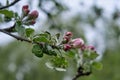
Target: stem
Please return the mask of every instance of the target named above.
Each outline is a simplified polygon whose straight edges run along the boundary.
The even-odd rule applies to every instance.
[[[75,78],[74,76],[72,80],[76,80],[80,77],[85,76],[87,76],[91,74],[91,71],[85,72],[84,73],[84,68],[82,67],[83,65],[83,54],[79,48],[78,51],[78,56],[79,60],[78,58],[78,63],[77,63],[79,67],[78,66],[77,73],[75,76]]]
[[[3,30],[9,32],[14,32],[14,29],[16,24],[14,24],[14,25],[8,28],[2,29]]]
[[[0,7],[0,11],[1,10],[12,6],[21,0],[14,0],[11,4],[4,6]]]
[[[9,35],[14,38],[18,40],[23,41],[30,43],[31,43],[33,42],[29,40],[18,36],[12,34],[2,29],[0,29],[0,32],[2,32]]]
[[[40,42],[34,42],[28,39],[18,36],[14,35],[9,32],[5,31],[4,29],[0,29],[0,32],[2,32],[18,40],[23,41],[34,44],[42,45],[46,43]],[[53,45],[49,45],[53,48],[59,49],[58,46]]]
[[[79,48],[78,51],[78,55],[80,59],[78,61],[78,65],[81,66],[83,65],[83,54]]]
[[[84,76],[88,76],[93,72],[90,71],[88,72],[84,72],[84,68],[80,66],[77,71],[77,73],[73,79],[71,80],[76,80],[80,77]]]

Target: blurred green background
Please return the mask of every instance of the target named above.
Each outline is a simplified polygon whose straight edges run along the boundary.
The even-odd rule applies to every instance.
[[[103,7],[97,4],[97,1],[93,0],[93,3],[90,7],[87,3],[91,2],[89,1],[77,0],[79,5],[74,8],[75,10],[77,7],[77,12],[73,14],[69,14],[70,11],[71,13],[71,8],[67,7],[67,3],[62,3],[65,1],[63,0],[36,0],[38,3],[34,3],[34,1],[28,1],[28,0],[24,3],[22,3],[23,0],[21,0],[21,2],[16,5],[15,6],[15,7],[21,5],[20,4],[24,5],[25,3],[30,5],[33,9],[37,7],[38,10],[40,11],[40,19],[38,19],[38,24],[36,24],[38,32],[44,30],[50,31],[52,33],[59,32],[64,35],[64,32],[69,31],[73,32],[75,38],[76,37],[81,37],[85,40],[86,44],[92,44],[96,46],[97,50],[101,57],[99,59],[103,64],[104,66],[102,70],[100,71],[93,70],[93,74],[89,76],[85,76],[81,78],[77,80],[120,80],[120,28],[120,11],[119,6],[111,7],[109,7],[114,9],[112,11],[108,11]],[[71,62],[70,66],[69,67],[66,72],[60,72],[49,69],[45,66],[45,62],[47,61],[48,56],[44,56],[44,58],[38,58],[34,56],[31,52],[32,45],[28,43],[14,40],[8,44],[4,45],[0,45],[0,80],[71,80],[76,73],[76,68],[75,64]],[[2,25],[3,19],[1,15],[0,16],[0,25]],[[111,6],[108,1],[105,5]],[[70,4],[73,1],[71,0],[67,2]],[[3,6],[2,1],[0,1],[1,3],[0,5]],[[33,5],[32,3],[36,4],[38,5]],[[9,9],[13,9],[14,7],[13,7]],[[41,16],[42,14],[44,17]],[[112,1],[115,2],[115,0]],[[8,23],[7,20],[6,23]],[[117,4],[112,4],[115,5]],[[45,7],[48,6],[47,8]]]

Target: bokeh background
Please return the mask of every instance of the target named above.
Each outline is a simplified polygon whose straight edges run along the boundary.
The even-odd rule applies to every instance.
[[[120,80],[120,4],[120,0],[22,0],[10,8],[9,9],[19,13],[20,16],[21,14],[21,10],[22,6],[27,4],[29,5],[31,10],[38,10],[39,12],[39,19],[38,19],[36,24],[32,27],[31,25],[31,27],[36,29],[36,33],[38,33],[45,30],[45,31],[49,31],[53,34],[57,32],[60,32],[62,36],[66,31],[70,31],[73,32],[75,38],[80,37],[84,39],[86,43],[87,44],[91,44],[95,46],[97,50],[97,52],[101,55],[96,59],[102,62],[104,66],[102,70],[100,71],[93,70],[93,74],[89,76],[85,77],[81,77],[81,78],[77,80]],[[44,55],[44,58],[38,58],[34,56],[31,52],[32,45],[28,43],[24,42],[18,41],[11,37],[2,33],[0,33],[0,80],[70,80],[74,76],[76,72],[76,68],[74,62],[70,65],[66,72],[60,72],[49,69],[45,66],[45,61],[46,61],[48,57]],[[14,23],[12,22],[8,22],[4,20],[2,15],[0,15],[0,27],[1,29],[7,27],[8,27]],[[0,0],[0,6],[5,5],[7,0]],[[11,2],[14,0],[8,0]]]

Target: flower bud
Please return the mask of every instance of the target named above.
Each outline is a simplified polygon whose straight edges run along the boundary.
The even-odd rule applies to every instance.
[[[27,16],[29,12],[30,12],[29,7],[28,5],[24,5],[22,8],[23,16]]]
[[[64,50],[67,51],[71,49],[71,45],[67,44],[64,44]]]
[[[37,18],[39,14],[38,11],[35,10],[33,11],[29,14],[29,19],[36,19]]]
[[[22,8],[22,10],[27,9],[30,7],[28,5],[24,5]]]
[[[87,47],[88,46],[84,45],[82,46],[81,47],[82,52],[83,51],[87,49]]]
[[[93,46],[87,46],[87,49],[94,51],[95,51],[95,47]]]
[[[72,34],[73,36],[72,32],[66,32],[63,38],[63,43],[67,43],[71,40]]]
[[[70,40],[71,39],[67,36],[64,36],[63,39],[63,43],[68,43]]]
[[[73,36],[72,32],[67,32],[66,31],[65,36],[71,37],[70,38]]]
[[[77,39],[74,39],[70,42],[73,48],[80,48],[84,45],[84,41],[80,38],[75,38]]]

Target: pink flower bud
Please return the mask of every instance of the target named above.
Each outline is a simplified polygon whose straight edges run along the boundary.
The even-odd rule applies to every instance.
[[[28,14],[30,11],[31,10],[25,9],[24,10],[24,14],[27,15],[28,15]]]
[[[33,11],[29,14],[29,18],[32,19],[36,19],[37,18],[39,14],[38,11],[35,10]]]
[[[67,36],[64,36],[63,39],[64,43],[68,43],[70,40],[71,39]]]
[[[83,51],[87,49],[87,47],[88,46],[84,45],[82,46],[81,47],[82,52]]]
[[[64,50],[67,51],[71,49],[71,45],[67,44],[64,44]]]
[[[87,46],[87,49],[94,51],[95,51],[95,47],[93,46]]]
[[[66,31],[65,36],[69,36],[71,38],[73,36],[72,32],[67,32]]]
[[[30,11],[28,8],[30,7],[28,5],[24,5],[22,8],[23,14],[23,16],[27,16]]]
[[[25,5],[22,7],[22,11],[24,9],[28,9],[30,7],[27,5]]]
[[[67,43],[71,40],[72,34],[73,36],[72,32],[66,32],[63,38],[63,43]]]
[[[84,41],[80,38],[75,38],[77,39],[74,39],[70,42],[73,48],[80,48],[84,45]]]

